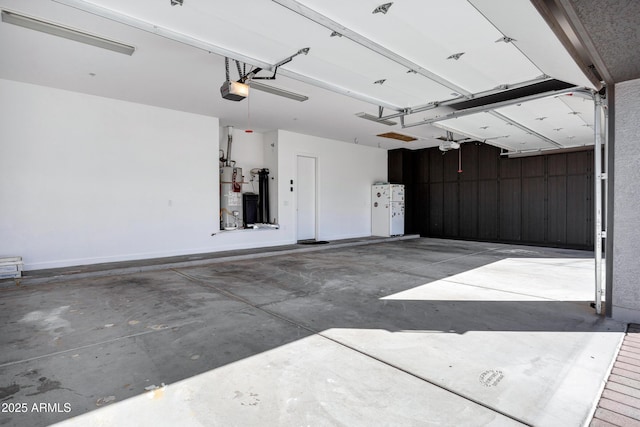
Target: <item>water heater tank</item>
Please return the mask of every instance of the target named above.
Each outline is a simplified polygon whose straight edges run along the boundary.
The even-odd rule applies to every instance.
[[[241,227],[243,223],[242,214],[242,185],[243,179],[242,172],[242,168],[227,166],[220,167],[220,211],[221,229],[228,230],[236,229]]]

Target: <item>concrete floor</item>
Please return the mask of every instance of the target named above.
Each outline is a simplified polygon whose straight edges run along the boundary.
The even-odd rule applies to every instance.
[[[125,274],[103,271],[93,274],[41,276],[23,280],[23,287],[0,287],[0,426],[40,426],[59,422],[65,426],[117,425],[246,426],[507,425],[574,426],[588,425],[627,326],[595,315],[589,303],[593,298],[593,261],[589,252],[421,238],[355,246],[331,247],[312,252],[287,251],[271,257],[228,261]]]

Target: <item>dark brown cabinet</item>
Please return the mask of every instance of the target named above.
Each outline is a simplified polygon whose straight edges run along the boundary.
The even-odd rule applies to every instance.
[[[498,148],[480,143],[464,143],[460,152],[453,150],[444,153],[435,148],[416,150],[399,149],[389,151],[389,181],[406,185],[406,232],[435,237],[543,245],[572,248],[593,249],[593,208],[592,204],[593,184],[593,152],[589,150],[515,158],[502,157]]]

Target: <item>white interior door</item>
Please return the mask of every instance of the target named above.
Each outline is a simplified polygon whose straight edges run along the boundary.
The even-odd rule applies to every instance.
[[[316,158],[305,156],[297,156],[297,240],[301,240],[316,239]]]

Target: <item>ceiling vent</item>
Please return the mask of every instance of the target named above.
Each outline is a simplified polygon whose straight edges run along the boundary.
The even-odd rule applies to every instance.
[[[398,133],[394,132],[390,132],[386,133],[376,135],[380,137],[398,140],[405,142],[411,142],[417,140],[417,138],[411,136]]]

